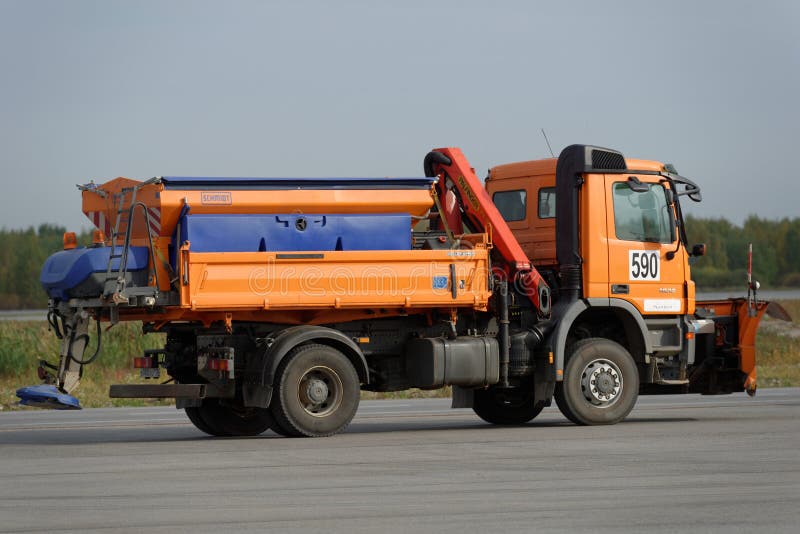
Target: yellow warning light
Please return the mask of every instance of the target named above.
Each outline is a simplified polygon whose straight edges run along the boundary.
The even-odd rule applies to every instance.
[[[63,250],[69,250],[77,248],[77,237],[75,232],[65,232],[63,235]]]
[[[105,240],[105,236],[102,230],[96,229],[93,231],[92,242],[95,245],[100,245],[104,244]]]

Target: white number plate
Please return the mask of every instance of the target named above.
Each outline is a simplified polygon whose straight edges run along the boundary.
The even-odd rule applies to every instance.
[[[629,274],[630,280],[652,280],[656,281],[660,280],[660,251],[641,251],[629,250]]]
[[[644,312],[674,312],[676,313],[680,312],[682,307],[680,299],[644,299]]]

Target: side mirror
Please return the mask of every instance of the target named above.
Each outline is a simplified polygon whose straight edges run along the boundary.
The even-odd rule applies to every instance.
[[[633,176],[628,176],[627,184],[632,191],[639,193],[644,193],[649,191],[649,185],[641,182],[637,177]]]
[[[697,202],[702,202],[702,196],[700,188],[695,184],[686,184],[686,189],[685,193],[692,201]]]
[[[704,244],[695,244],[692,248],[690,255],[690,256],[695,257],[697,257],[704,256],[706,252],[706,245]]]

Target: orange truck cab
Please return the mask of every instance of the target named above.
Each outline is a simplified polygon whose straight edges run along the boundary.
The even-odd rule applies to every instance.
[[[559,392],[570,386],[596,405],[605,405],[616,389],[595,388],[597,377],[618,376],[617,365],[602,358],[603,351],[626,350],[636,363],[641,393],[699,392],[704,393],[756,392],[756,376],[754,352],[755,331],[761,316],[768,308],[781,316],[780,308],[751,298],[726,301],[696,302],[689,258],[704,254],[704,245],[687,246],[680,203],[685,197],[700,202],[699,187],[660,162],[624,158],[618,151],[573,144],[555,158],[500,165],[490,169],[485,186],[527,255],[553,289],[553,330],[548,347],[555,357]],[[582,419],[568,398],[561,397],[566,413],[573,419]],[[583,374],[583,380],[564,380],[577,371]],[[597,357],[597,365],[588,361]]]
[[[268,428],[287,436],[327,436],[344,430],[356,412],[361,390],[386,391],[453,386],[453,407],[472,407],[478,416],[493,424],[524,424],[554,400],[564,415],[578,424],[613,424],[627,417],[640,393],[705,393],[756,392],[754,336],[761,315],[774,307],[756,299],[752,283],[746,299],[697,303],[688,260],[705,252],[702,245],[687,247],[680,205],[682,199],[701,200],[698,186],[661,163],[626,159],[618,151],[573,144],[557,158],[493,167],[484,186],[457,147],[432,150],[423,161],[425,178],[221,178],[161,177],[142,182],[121,178],[81,187],[84,212],[97,228],[92,245],[78,248],[73,235],[65,236],[65,249],[46,259],[40,280],[50,299],[48,320],[63,344],[56,364],[43,362],[39,370],[44,384],[17,391],[25,405],[77,409],[76,389],[86,366],[100,354],[101,322],[142,321],[144,332],[165,332],[166,346],[133,359],[143,378],[171,377],[167,382],[113,385],[110,396],[172,398],[198,429],[215,436],[259,434]]]

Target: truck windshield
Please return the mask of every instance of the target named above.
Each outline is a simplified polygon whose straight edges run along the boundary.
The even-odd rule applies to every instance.
[[[648,184],[648,191],[634,192],[625,182],[616,182],[613,188],[614,217],[616,237],[621,240],[645,242],[670,243],[675,242],[675,225],[673,216],[666,198],[664,187],[660,184]]]

